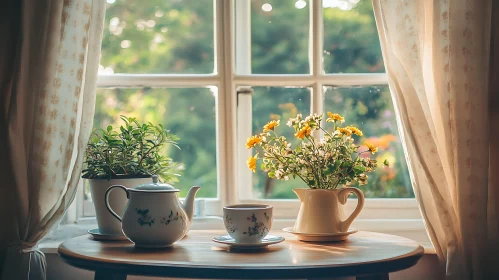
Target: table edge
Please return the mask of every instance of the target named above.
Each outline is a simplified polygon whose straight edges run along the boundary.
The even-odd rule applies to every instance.
[[[413,251],[403,255],[386,259],[379,261],[361,262],[353,264],[341,264],[332,266],[326,264],[302,266],[278,266],[268,267],[246,266],[225,266],[197,265],[173,263],[167,265],[158,263],[141,264],[124,261],[122,262],[104,262],[94,259],[82,259],[80,254],[76,254],[64,248],[64,243],[62,243],[57,250],[63,261],[73,266],[87,270],[94,271],[101,269],[134,275],[147,276],[177,277],[196,278],[206,278],[208,274],[210,279],[260,279],[262,272],[272,279],[321,277],[334,275],[339,276],[367,275],[382,272],[386,273],[398,271],[406,269],[415,265],[424,254],[424,248],[420,245]],[[259,276],[254,277],[250,276],[257,271]]]

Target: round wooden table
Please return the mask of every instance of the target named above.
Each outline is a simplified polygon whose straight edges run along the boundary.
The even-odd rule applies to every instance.
[[[408,268],[416,264],[423,255],[424,251],[422,246],[409,239],[397,236],[371,232],[359,232],[350,236],[348,241],[337,243],[310,243],[298,241],[293,235],[280,231],[274,231],[270,234],[285,236],[286,241],[257,251],[242,251],[232,250],[227,246],[211,241],[212,237],[226,234],[222,231],[199,231],[191,230],[187,236],[169,249],[139,249],[134,247],[133,243],[126,241],[103,242],[93,240],[90,235],[77,237],[66,241],[60,245],[58,251],[63,260],[71,265],[96,272],[95,279],[126,279],[126,275],[214,279],[279,279],[330,278],[355,276],[359,279],[388,279],[388,273]]]

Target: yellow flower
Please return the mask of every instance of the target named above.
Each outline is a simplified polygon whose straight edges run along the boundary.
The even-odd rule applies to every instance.
[[[346,129],[349,129],[352,133],[357,135],[359,136],[363,136],[363,132],[359,129],[357,127],[351,126],[347,126]]]
[[[279,126],[280,122],[280,120],[273,120],[271,121],[264,126],[263,132],[268,132],[268,131],[276,129],[274,128],[278,126]]]
[[[336,129],[342,134],[349,136],[352,134],[352,130],[351,130],[347,127],[343,128],[339,127]]]
[[[250,149],[254,147],[254,145],[258,144],[262,142],[262,137],[258,135],[254,135],[256,136],[250,136],[252,137],[248,138],[245,147],[246,145],[246,148]]]
[[[365,142],[365,144],[368,148],[369,151],[373,154],[375,154],[378,150],[379,149],[370,143],[369,142]]]
[[[247,161],[247,165],[249,169],[253,171],[254,174],[256,170],[256,165],[258,156],[257,154],[253,157],[250,156]]]
[[[343,117],[339,114],[335,113],[327,112],[328,117],[330,117],[325,121],[329,122],[340,121],[342,124],[344,121],[344,117]]]
[[[305,137],[310,135],[311,133],[311,129],[309,125],[307,123],[302,129],[295,134],[296,137],[300,139],[304,139]]]

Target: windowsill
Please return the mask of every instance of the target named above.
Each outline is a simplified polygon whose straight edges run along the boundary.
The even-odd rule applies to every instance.
[[[403,236],[416,240],[425,248],[425,254],[436,254],[435,250],[429,241],[423,225],[422,229],[419,225],[423,221],[414,219],[394,220],[383,219],[367,220],[360,219],[355,221],[353,227],[361,230],[376,231]],[[61,225],[40,242],[39,247],[42,252],[46,254],[57,254],[57,248],[63,241],[68,239],[86,234],[88,230],[97,227],[95,219],[87,219],[87,221],[82,223],[74,224]],[[195,217],[190,230],[212,229],[215,230],[224,230],[222,218],[217,216],[208,216],[204,217]],[[274,219],[273,228],[278,229],[293,225],[294,219]]]

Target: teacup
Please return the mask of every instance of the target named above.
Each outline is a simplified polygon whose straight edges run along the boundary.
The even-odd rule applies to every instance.
[[[236,205],[231,205],[223,208],[224,214],[224,224],[229,235],[238,243],[260,243],[270,230],[272,225],[272,219],[273,207],[269,205],[255,204],[240,204]]]

